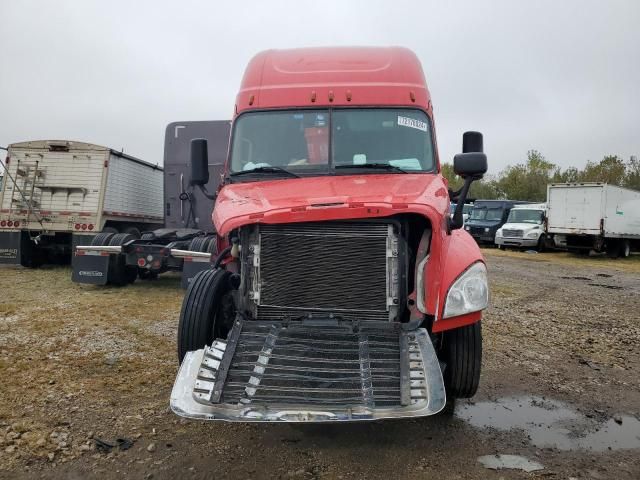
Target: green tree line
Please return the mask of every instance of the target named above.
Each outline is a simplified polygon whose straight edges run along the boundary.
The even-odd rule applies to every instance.
[[[608,155],[598,162],[589,161],[582,170],[572,167],[564,169],[546,160],[542,154],[534,149],[527,152],[527,162],[507,167],[496,175],[489,175],[479,181],[474,182],[471,187],[469,197],[479,199],[508,199],[541,202],[546,201],[547,184],[565,182],[603,182],[624,187],[640,190],[640,161],[636,158],[625,161],[617,155]],[[449,182],[450,188],[457,189],[462,185],[462,179],[454,173],[452,164],[446,162],[442,167],[442,174]]]

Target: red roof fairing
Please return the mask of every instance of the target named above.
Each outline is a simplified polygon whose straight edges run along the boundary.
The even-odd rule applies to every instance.
[[[412,51],[398,47],[375,48],[371,47],[343,47],[339,48],[313,48],[286,50],[270,50],[259,53],[252,59],[246,69],[237,98],[236,107],[238,114],[247,110],[292,107],[335,106],[402,106],[417,107],[431,113],[430,97],[420,62]]]

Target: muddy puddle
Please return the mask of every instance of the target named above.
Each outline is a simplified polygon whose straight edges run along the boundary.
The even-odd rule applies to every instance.
[[[474,427],[481,429],[494,429],[500,431],[522,431],[533,445],[539,448],[549,447],[564,450],[586,450],[600,452],[627,449],[640,449],[640,421],[633,416],[625,415],[617,415],[612,418],[598,420],[587,416],[572,409],[562,402],[538,397],[510,397],[491,401],[459,405],[456,409],[455,415]]]

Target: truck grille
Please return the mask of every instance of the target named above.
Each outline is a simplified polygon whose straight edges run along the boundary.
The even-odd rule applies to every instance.
[[[252,253],[245,264],[252,265],[248,286],[254,317],[263,320],[277,320],[312,315],[327,317],[329,315],[344,319],[392,320],[397,316],[400,292],[401,267],[399,259],[402,253],[398,235],[392,224],[377,222],[328,222],[257,226],[250,242]]]
[[[223,403],[300,404],[389,406],[401,404],[400,366],[400,345],[398,332],[384,331],[351,333],[343,328],[307,328],[300,326],[287,328],[262,322],[245,322],[224,385]]]
[[[511,229],[503,229],[503,237],[512,238],[522,238],[523,236],[523,230]]]

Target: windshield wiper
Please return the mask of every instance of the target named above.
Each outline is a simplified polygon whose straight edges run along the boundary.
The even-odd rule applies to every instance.
[[[363,164],[356,164],[336,165],[334,169],[350,169],[348,168],[356,169],[363,168],[375,169],[391,171],[399,173],[409,173],[399,167],[386,163],[365,163]]]
[[[273,166],[263,166],[261,167],[257,167],[249,170],[245,170],[237,172],[229,173],[232,177],[250,174],[259,174],[263,173],[270,174],[284,174],[290,177],[295,178],[300,178],[300,176],[292,172],[281,167]]]

